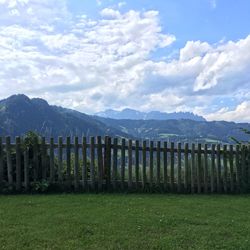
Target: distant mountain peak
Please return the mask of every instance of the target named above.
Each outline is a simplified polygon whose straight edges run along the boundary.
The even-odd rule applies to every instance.
[[[178,120],[185,119],[197,121],[207,121],[201,116],[196,115],[191,112],[177,112],[169,113],[157,111],[143,112],[136,110],[128,108],[126,108],[120,111],[116,110],[108,109],[104,111],[96,113],[95,115],[102,117],[116,119],[123,119],[144,120],[169,120],[173,119]]]

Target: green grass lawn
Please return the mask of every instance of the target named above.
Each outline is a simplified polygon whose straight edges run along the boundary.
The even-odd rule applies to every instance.
[[[130,194],[126,195],[120,194],[66,194],[62,195],[34,195],[0,196],[0,249],[142,249],[250,249],[250,196],[214,196],[182,195]]]

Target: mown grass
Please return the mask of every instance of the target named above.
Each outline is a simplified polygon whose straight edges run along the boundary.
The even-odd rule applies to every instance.
[[[145,194],[130,194],[126,195],[120,194],[64,194],[62,195],[36,195],[0,196],[0,249],[7,249],[250,249],[250,196],[229,196],[167,195]]]

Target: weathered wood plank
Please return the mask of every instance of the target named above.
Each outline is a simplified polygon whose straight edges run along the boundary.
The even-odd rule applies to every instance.
[[[110,187],[111,183],[111,138],[107,136],[106,139],[106,185],[108,190],[110,190],[111,186]]]
[[[42,173],[42,179],[45,180],[47,179],[47,151],[45,137],[42,137],[41,146],[41,157]]]
[[[160,172],[161,166],[161,143],[159,140],[157,143],[156,159],[157,162],[156,163],[156,183],[159,188],[160,186],[160,180],[161,170]]]
[[[170,187],[172,192],[175,191],[175,182],[174,178],[175,180],[174,171],[174,161],[175,163],[174,157],[175,159],[174,150],[174,144],[175,143],[171,142],[170,149]]]
[[[69,186],[71,182],[71,144],[70,146],[71,142],[71,138],[69,137],[68,137],[66,139],[66,166],[67,170],[66,168],[67,182]]]
[[[224,145],[223,148],[223,171],[224,169],[223,174],[224,172],[223,179],[223,183],[224,191],[226,194],[228,190],[227,187],[227,182],[228,176],[227,172],[228,173],[227,169],[228,167],[227,163],[228,159],[226,158],[228,158],[227,151],[227,145]]]
[[[189,148],[188,150],[189,146],[188,143],[185,143],[184,150],[185,150],[184,153],[184,188],[185,192],[186,192],[190,191],[188,190],[189,188],[189,171],[188,158],[188,154]]]
[[[82,186],[84,191],[87,191],[88,189],[88,176],[87,159],[87,140],[85,136],[83,137],[82,138],[82,155],[83,159],[82,172]]]
[[[217,192],[220,193],[221,193],[221,155],[220,144],[217,145],[216,155],[217,157],[216,156],[217,162],[217,168],[216,172],[217,176]]]
[[[13,186],[13,169],[11,153],[11,139],[8,135],[8,137],[6,137],[6,150],[7,164],[7,168],[8,184],[11,186]]]
[[[90,174],[91,188],[93,192],[95,189],[95,137],[92,136],[90,139]]]
[[[129,140],[128,145],[129,146],[128,153],[128,189],[131,190],[132,188],[132,140]]]
[[[237,192],[240,192],[241,190],[241,181],[240,168],[239,155],[240,157],[239,146],[240,145],[236,145],[236,153],[235,157],[236,169],[236,180]]]
[[[100,192],[103,188],[103,164],[102,147],[102,140],[101,136],[98,136],[97,139],[97,146],[98,164],[98,189]],[[117,168],[117,148],[116,148],[114,153],[114,157],[116,160],[115,162],[115,159],[113,165],[116,165],[115,172],[115,182],[114,184],[116,189]],[[115,137],[114,143],[117,144],[116,138]]]
[[[204,147],[204,193],[208,193],[208,155],[207,150],[208,152],[207,144],[205,144]]]
[[[79,146],[78,137],[75,137],[74,140],[74,187],[75,191],[78,191],[79,189]]]
[[[198,143],[198,147],[197,162],[197,192],[200,193],[201,193],[201,145],[202,144]]]
[[[229,153],[229,157],[230,173],[230,191],[233,192],[234,192],[234,177],[233,162],[233,145],[230,145]]]
[[[54,182],[55,180],[55,173],[54,158],[54,138],[50,138],[50,182]]]
[[[146,186],[147,179],[146,172],[146,148],[147,144],[146,146],[146,141],[143,141],[142,154],[142,188],[144,189]]]
[[[30,149],[26,148],[24,150],[24,185],[25,191],[28,191],[29,189],[29,183],[30,185],[29,178],[29,150]]]
[[[135,145],[136,146],[135,151],[135,176],[136,186],[136,190],[140,189],[139,188],[139,142],[140,141],[136,140]]]
[[[38,138],[35,137],[34,139],[33,152],[33,157],[34,169],[33,167],[34,171],[34,181],[38,181],[39,173],[39,166],[38,151]]]
[[[215,191],[215,144],[212,144],[211,151],[211,182],[210,186],[211,184],[211,190],[210,188],[211,193],[214,193]]]
[[[164,161],[163,166],[163,174],[164,190],[167,191],[168,189],[168,162],[167,147],[167,145],[168,147],[167,142],[164,142],[163,160]]]
[[[4,153],[3,146],[2,137],[0,137],[0,186],[2,186],[4,179],[4,168],[3,157]]]
[[[125,146],[126,142],[124,138],[122,140],[121,156],[121,187],[124,192],[125,186]]]
[[[182,185],[181,181],[182,183],[181,176],[182,167],[181,165],[182,161],[181,163],[181,143],[178,143],[177,148],[177,157],[178,161],[177,159],[178,164],[177,169],[177,190],[179,194],[182,190],[181,185]]]
[[[195,145],[196,144],[192,143],[191,159],[191,172],[190,170],[191,174],[191,193],[195,193]]]
[[[153,173],[154,157],[153,158],[154,154],[154,142],[152,141],[150,141],[149,159],[149,180],[151,191],[153,188],[154,180]]]
[[[16,145],[16,189],[17,191],[21,191],[21,141],[20,137],[16,137],[15,141]]]
[[[246,147],[245,145],[241,145],[241,183],[242,191],[244,191],[245,192],[247,187],[246,180],[247,176],[246,175]]]
[[[116,190],[117,188],[117,150],[118,140],[119,139],[115,138],[113,140],[113,155],[112,170],[112,180],[113,190]]]
[[[60,135],[60,137],[58,137],[58,180],[62,185],[63,177],[62,173],[63,169],[63,139]]]

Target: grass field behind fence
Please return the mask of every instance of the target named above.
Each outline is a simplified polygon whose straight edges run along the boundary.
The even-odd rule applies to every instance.
[[[63,195],[36,195],[0,196],[0,249],[250,249],[250,195],[229,196],[224,195],[200,196],[196,195],[188,196],[182,195],[132,194],[128,195],[120,194],[67,194]]]

